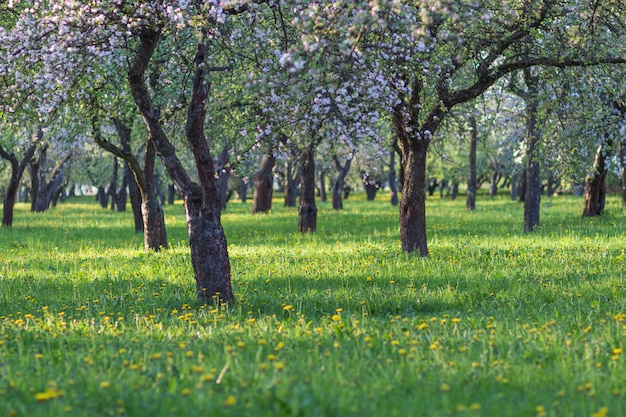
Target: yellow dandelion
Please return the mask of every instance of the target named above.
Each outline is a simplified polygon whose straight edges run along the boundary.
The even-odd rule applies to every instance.
[[[613,349],[613,353],[614,355],[618,355],[622,353],[622,348],[620,347]]]
[[[285,363],[283,361],[279,361],[274,363],[274,369],[278,371],[280,371],[284,369],[285,367]]]
[[[474,403],[470,405],[470,409],[474,411],[479,411],[481,409],[481,405],[478,403]]]
[[[450,388],[449,384],[443,383],[440,386],[440,390],[445,393],[449,392]]]
[[[206,373],[208,374],[203,374],[200,379],[202,383],[203,382],[207,382],[212,381],[215,377],[215,375],[210,373]]]
[[[100,388],[103,389],[108,389],[110,386],[110,382],[108,381],[102,381],[100,384]]]
[[[285,305],[283,308],[283,310],[288,311],[292,310],[293,308],[293,306],[291,305]]]
[[[230,395],[225,399],[224,406],[228,407],[232,406],[236,404],[236,400],[234,396]]]
[[[186,396],[187,396],[191,394],[191,390],[188,388],[184,388],[183,390],[182,388],[181,395]]]
[[[331,317],[332,321],[333,321],[337,322],[341,320],[340,316],[336,314]]]

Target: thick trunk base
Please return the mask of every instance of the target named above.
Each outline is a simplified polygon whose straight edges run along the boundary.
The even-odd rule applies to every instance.
[[[155,198],[142,202],[142,209],[144,228],[144,246],[146,251],[159,251],[168,247],[167,237],[164,219],[164,214],[161,206],[155,196]]]
[[[299,216],[298,230],[303,233],[310,232],[316,232],[317,208],[314,204],[305,204],[300,206],[298,210]]]
[[[190,240],[191,257],[197,289],[198,301],[206,303],[218,302],[223,303],[234,299],[230,279],[230,265],[225,234],[219,222],[206,211],[188,220],[188,232]]]

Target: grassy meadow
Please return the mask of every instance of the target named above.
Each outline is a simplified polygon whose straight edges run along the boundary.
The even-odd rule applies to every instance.
[[[582,220],[582,199],[566,196],[542,200],[542,227],[536,234],[523,235],[523,206],[504,197],[478,199],[476,212],[466,212],[464,200],[430,198],[427,203],[431,257],[425,259],[400,252],[397,208],[389,206],[387,194],[372,203],[357,195],[345,201],[345,210],[335,213],[328,203],[319,203],[317,234],[298,235],[296,209],[285,209],[277,199],[272,214],[250,216],[251,204],[231,203],[223,216],[231,257],[233,286],[238,301],[226,306],[199,305],[196,301],[182,205],[165,206],[170,250],[147,254],[142,251],[142,236],[133,232],[131,214],[101,209],[92,198],[74,198],[44,214],[31,214],[26,205],[17,205],[13,229],[0,229],[0,416],[618,416],[626,416],[626,254],[626,211],[615,197],[608,200],[606,216]]]

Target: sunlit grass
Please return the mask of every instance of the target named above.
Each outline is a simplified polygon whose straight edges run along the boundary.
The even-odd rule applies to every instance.
[[[626,334],[625,259],[626,240],[625,211],[616,199],[610,199],[605,217],[581,219],[582,199],[562,196],[542,203],[542,228],[533,235],[523,235],[522,206],[505,198],[479,199],[475,213],[466,212],[463,201],[428,199],[429,259],[405,254],[400,251],[397,212],[383,196],[370,203],[359,196],[347,200],[343,212],[333,211],[328,203],[319,204],[318,234],[298,234],[296,212],[275,201],[272,214],[250,216],[251,205],[232,202],[222,217],[228,238],[237,302],[227,306],[197,305],[186,239],[185,218],[181,204],[165,207],[170,250],[145,255],[141,236],[133,233],[131,215],[102,210],[92,199],[74,199],[44,214],[31,214],[25,205],[18,206],[13,229],[0,229],[0,410],[14,416],[132,416],[279,415],[324,416],[346,415],[513,416],[617,416],[626,414],[625,364],[622,351]]]

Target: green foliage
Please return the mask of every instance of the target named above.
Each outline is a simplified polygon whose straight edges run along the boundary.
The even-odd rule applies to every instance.
[[[626,306],[624,300],[624,209],[611,197],[605,217],[580,219],[581,199],[556,197],[543,209],[541,230],[529,236],[523,234],[522,205],[499,198],[480,202],[475,212],[467,212],[462,201],[428,199],[431,255],[426,259],[401,253],[397,235],[397,209],[388,205],[386,194],[371,204],[358,195],[346,201],[344,211],[333,211],[328,203],[320,203],[318,234],[298,235],[295,209],[283,209],[277,201],[271,214],[249,217],[249,206],[232,202],[222,219],[229,239],[237,302],[228,306],[197,305],[186,239],[183,206],[165,206],[171,249],[157,253],[142,253],[142,236],[133,234],[131,213],[121,214],[100,209],[91,198],[77,198],[43,215],[30,214],[26,205],[17,205],[14,228],[0,230],[0,409],[13,416],[85,415],[156,416],[256,415],[260,416],[389,415],[470,416],[569,415],[626,415],[623,377],[626,367],[623,350],[626,333]]]

